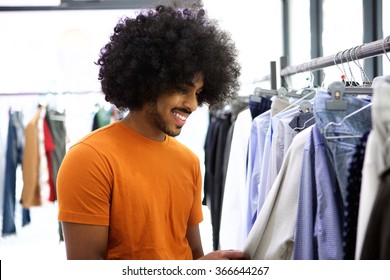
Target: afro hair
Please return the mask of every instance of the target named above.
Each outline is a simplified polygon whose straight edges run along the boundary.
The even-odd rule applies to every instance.
[[[234,98],[239,87],[240,66],[237,61],[237,51],[233,42],[228,33],[219,29],[216,21],[208,19],[203,8],[191,8],[181,9],[165,6],[159,6],[154,10],[141,11],[134,19],[126,17],[118,22],[108,43],[102,48],[97,63],[100,67],[99,72],[99,78],[106,101],[110,102],[120,109],[137,110],[146,102],[155,101],[161,93],[171,90],[175,90],[186,84],[190,84],[196,74],[202,73],[204,77],[204,84],[202,92],[198,98],[198,105],[206,104],[210,105],[219,104],[227,100]]]

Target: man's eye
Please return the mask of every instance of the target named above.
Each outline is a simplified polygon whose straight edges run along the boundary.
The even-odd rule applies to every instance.
[[[177,91],[181,93],[186,94],[188,93],[188,90],[185,88],[180,87],[176,89],[178,90]]]

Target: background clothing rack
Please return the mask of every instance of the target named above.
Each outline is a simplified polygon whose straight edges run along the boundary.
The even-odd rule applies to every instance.
[[[52,94],[53,95],[72,94],[84,94],[103,93],[99,91],[79,91],[75,92],[71,91],[66,91],[64,92],[22,92],[8,93],[4,93],[0,92],[0,96],[33,96],[48,95]]]
[[[315,58],[307,62],[298,65],[283,67],[285,68],[281,69],[280,75],[283,79],[283,77],[293,75],[299,73],[310,71],[316,71],[330,66],[334,66],[338,64],[349,62],[356,60],[368,58],[390,52],[390,36],[387,36],[386,38],[368,43],[367,43],[341,51],[336,54],[324,57]]]

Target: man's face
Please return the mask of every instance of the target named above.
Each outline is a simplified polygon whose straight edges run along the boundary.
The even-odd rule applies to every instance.
[[[186,120],[191,113],[197,109],[198,105],[198,96],[201,92],[204,82],[203,75],[200,74],[195,76],[192,81],[192,85],[183,85],[180,89],[173,92],[168,92],[160,95],[156,102],[148,105],[146,109],[152,123],[156,128],[168,135],[174,137],[180,134],[182,128],[186,122]]]

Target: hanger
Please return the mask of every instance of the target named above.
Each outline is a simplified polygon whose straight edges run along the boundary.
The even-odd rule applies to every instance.
[[[278,90],[267,89],[259,88],[261,87],[256,87],[254,91],[254,94],[259,97],[266,97],[268,98],[279,95],[279,94]]]
[[[310,64],[307,69],[305,68],[310,74],[310,85],[307,87],[294,92],[288,93],[289,98],[290,97],[299,98],[296,100],[291,104],[282,110],[281,112],[284,112],[298,105],[299,104],[301,104],[301,108],[300,108],[303,112],[309,110],[307,109],[312,110],[312,105],[309,100],[307,103],[306,100],[310,99],[312,100],[316,93],[316,89],[313,84],[314,80],[314,76],[311,70],[310,69]]]
[[[336,81],[331,83],[328,87],[328,92],[332,95],[332,99],[327,101],[326,105],[328,110],[346,110],[348,107],[348,101],[344,100],[343,99],[344,94],[353,95],[372,95],[373,91],[373,87],[367,87],[362,86],[358,87],[346,87],[344,83],[340,81]]]
[[[315,94],[314,95],[316,94],[316,90],[315,89],[311,89],[307,94],[303,95],[299,95],[300,98],[296,100],[288,106],[278,113],[280,113],[284,112],[292,108],[297,106],[302,101],[306,99],[311,99],[314,97],[311,95]]]
[[[290,127],[293,129],[292,132],[301,131],[306,128],[309,123],[313,120],[315,120],[315,117],[312,111],[312,104],[310,101],[304,100],[306,101],[302,101],[299,106],[301,112],[299,116],[294,116],[292,121],[290,123]],[[299,126],[295,127],[291,124],[297,122],[298,125],[299,123],[298,119],[305,115],[310,117],[299,127]]]
[[[301,130],[305,129],[307,124],[316,118],[315,117],[314,115],[313,117],[312,117],[305,121],[302,127],[296,127],[292,130],[294,131]]]
[[[286,99],[287,97],[298,98],[302,98],[303,96],[306,98],[309,96],[305,93],[312,93],[313,89],[309,88],[304,88],[300,90],[296,91],[296,90],[287,91],[286,87],[282,87],[276,90],[264,89],[257,87],[256,89],[255,87],[254,95],[258,97],[262,96],[263,97],[270,97],[277,96],[282,99]],[[256,99],[254,96],[254,100],[256,100]]]
[[[354,84],[358,85],[358,83],[355,78],[353,74],[352,69],[350,65],[350,61],[348,59],[348,54],[351,59],[351,63],[354,60],[352,56],[352,52],[353,48],[351,48],[347,50],[347,54],[346,59],[349,70],[351,77],[351,83]]]
[[[333,59],[334,65],[340,70],[341,74],[341,80],[344,81],[346,76],[345,75],[345,74],[338,64],[336,63],[336,59],[338,56],[340,52],[336,53]]]
[[[250,95],[249,97],[249,101],[252,102],[261,103],[262,101],[262,97],[257,95]]]
[[[302,101],[299,106],[300,107],[300,111],[303,113],[308,113],[313,111],[313,105],[310,101],[304,100],[306,101]]]
[[[324,126],[324,137],[327,139],[331,139],[350,138],[359,138],[363,136],[364,135],[347,135],[331,136],[327,135],[327,131],[328,129],[331,125],[340,126],[344,123],[344,121],[367,108],[371,107],[372,103],[368,103],[368,104],[351,113],[343,118],[341,122],[338,123],[334,122],[330,122]]]
[[[357,46],[353,48],[354,53],[355,57],[353,60],[356,66],[357,65],[360,70],[361,76],[363,83],[362,81],[363,86],[366,85],[371,85],[372,83],[368,77],[364,69],[360,63],[357,54],[357,49],[360,49],[361,47],[362,46]],[[352,57],[352,52],[351,54],[351,59]]]

